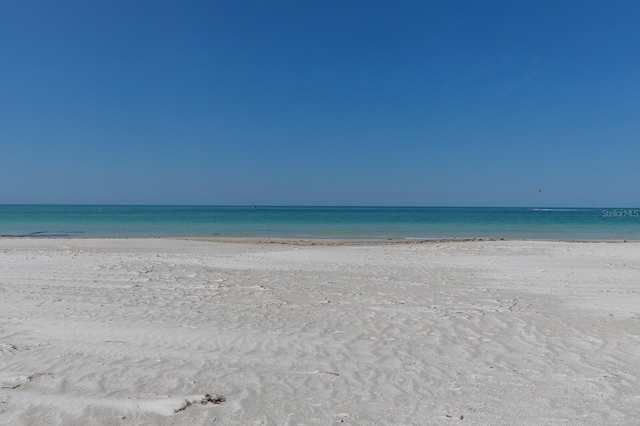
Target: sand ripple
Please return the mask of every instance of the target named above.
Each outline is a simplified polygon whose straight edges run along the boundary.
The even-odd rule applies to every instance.
[[[239,244],[168,240],[0,240],[0,424],[23,425],[58,424],[136,424],[313,425],[342,424],[364,425],[485,424],[636,424],[640,413],[640,287],[640,245],[544,242],[479,242],[365,246],[326,246]]]

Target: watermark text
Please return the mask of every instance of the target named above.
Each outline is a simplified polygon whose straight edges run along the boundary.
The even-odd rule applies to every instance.
[[[622,218],[636,218],[640,217],[640,210],[626,210],[620,209],[622,210],[602,210],[602,217],[609,218],[619,217]]]

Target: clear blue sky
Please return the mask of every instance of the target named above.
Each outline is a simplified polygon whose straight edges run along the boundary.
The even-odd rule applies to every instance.
[[[640,2],[635,1],[297,1],[204,1],[120,0],[36,1],[0,1],[0,203],[406,205],[491,206],[640,206]]]

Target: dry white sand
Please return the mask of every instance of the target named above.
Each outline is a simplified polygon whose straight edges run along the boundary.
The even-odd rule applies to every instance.
[[[575,424],[640,425],[640,244],[509,241],[358,246],[320,246],[231,243],[173,240],[81,240],[1,239],[0,244],[0,425],[130,425],[149,424],[284,425]],[[227,399],[219,405],[211,402],[219,396]]]

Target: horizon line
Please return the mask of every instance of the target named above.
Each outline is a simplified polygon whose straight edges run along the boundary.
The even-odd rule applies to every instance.
[[[223,207],[272,208],[302,207],[315,208],[517,208],[540,209],[552,208],[556,209],[561,208],[584,209],[609,209],[613,208],[624,209],[635,209],[640,207],[626,206],[577,206],[565,205],[561,206],[527,205],[513,205],[509,206],[489,205],[414,205],[382,204],[378,205],[370,204],[365,205],[315,204],[169,204],[139,203],[130,204],[126,203],[0,203],[0,206],[84,206],[106,207],[108,206],[117,207]]]

